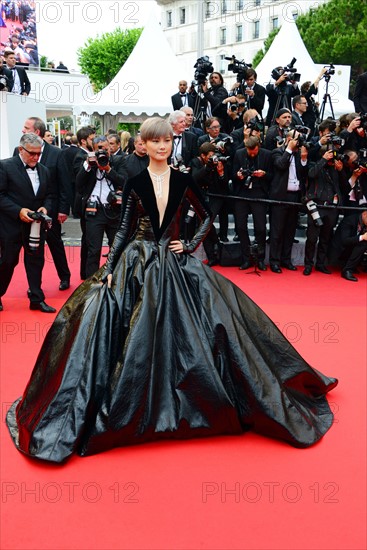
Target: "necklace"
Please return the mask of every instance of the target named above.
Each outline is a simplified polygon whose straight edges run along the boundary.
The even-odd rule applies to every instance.
[[[152,179],[153,184],[156,195],[158,198],[162,198],[163,194],[163,185],[165,178],[165,176],[169,173],[170,169],[170,167],[168,167],[166,171],[165,171],[161,174],[156,174],[151,171],[148,166],[148,171]]]

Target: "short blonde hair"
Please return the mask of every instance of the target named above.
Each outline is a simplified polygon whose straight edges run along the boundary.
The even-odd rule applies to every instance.
[[[173,132],[172,127],[167,120],[157,117],[153,117],[144,121],[140,128],[140,135],[142,140],[146,142],[146,141],[162,137],[168,136],[173,137]]]

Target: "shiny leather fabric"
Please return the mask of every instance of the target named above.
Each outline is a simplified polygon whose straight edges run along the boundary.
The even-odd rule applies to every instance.
[[[114,447],[167,438],[185,438],[223,434],[237,434],[250,429],[267,436],[283,439],[296,446],[307,447],[320,439],[332,424],[333,416],[324,394],[336,385],[336,380],[326,377],[309,366],[259,307],[232,283],[188,254],[175,255],[168,248],[169,241],[177,239],[182,201],[188,195],[202,217],[202,224],[188,250],[196,246],[210,226],[210,215],[202,201],[192,195],[197,193],[185,175],[172,173],[171,182],[175,187],[167,207],[173,214],[165,217],[161,227],[157,226],[155,201],[147,174],[129,181],[125,194],[125,211],[120,228],[105,267],[80,286],[62,308],[45,339],[30,380],[22,398],[13,404],[7,415],[8,428],[18,449],[31,456],[60,463],[75,452],[83,456],[100,452]],[[101,278],[113,272],[112,289],[101,283]]]

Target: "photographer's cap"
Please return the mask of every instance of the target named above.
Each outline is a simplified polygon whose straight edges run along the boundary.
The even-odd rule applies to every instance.
[[[277,111],[275,119],[276,118],[278,118],[284,114],[287,113],[291,114],[291,111],[287,108],[282,108]]]

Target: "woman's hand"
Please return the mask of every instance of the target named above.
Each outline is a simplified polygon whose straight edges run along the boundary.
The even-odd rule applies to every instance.
[[[172,252],[176,254],[180,254],[182,253],[184,249],[183,244],[181,241],[177,240],[175,241],[171,241],[170,245],[169,243],[169,248]]]

